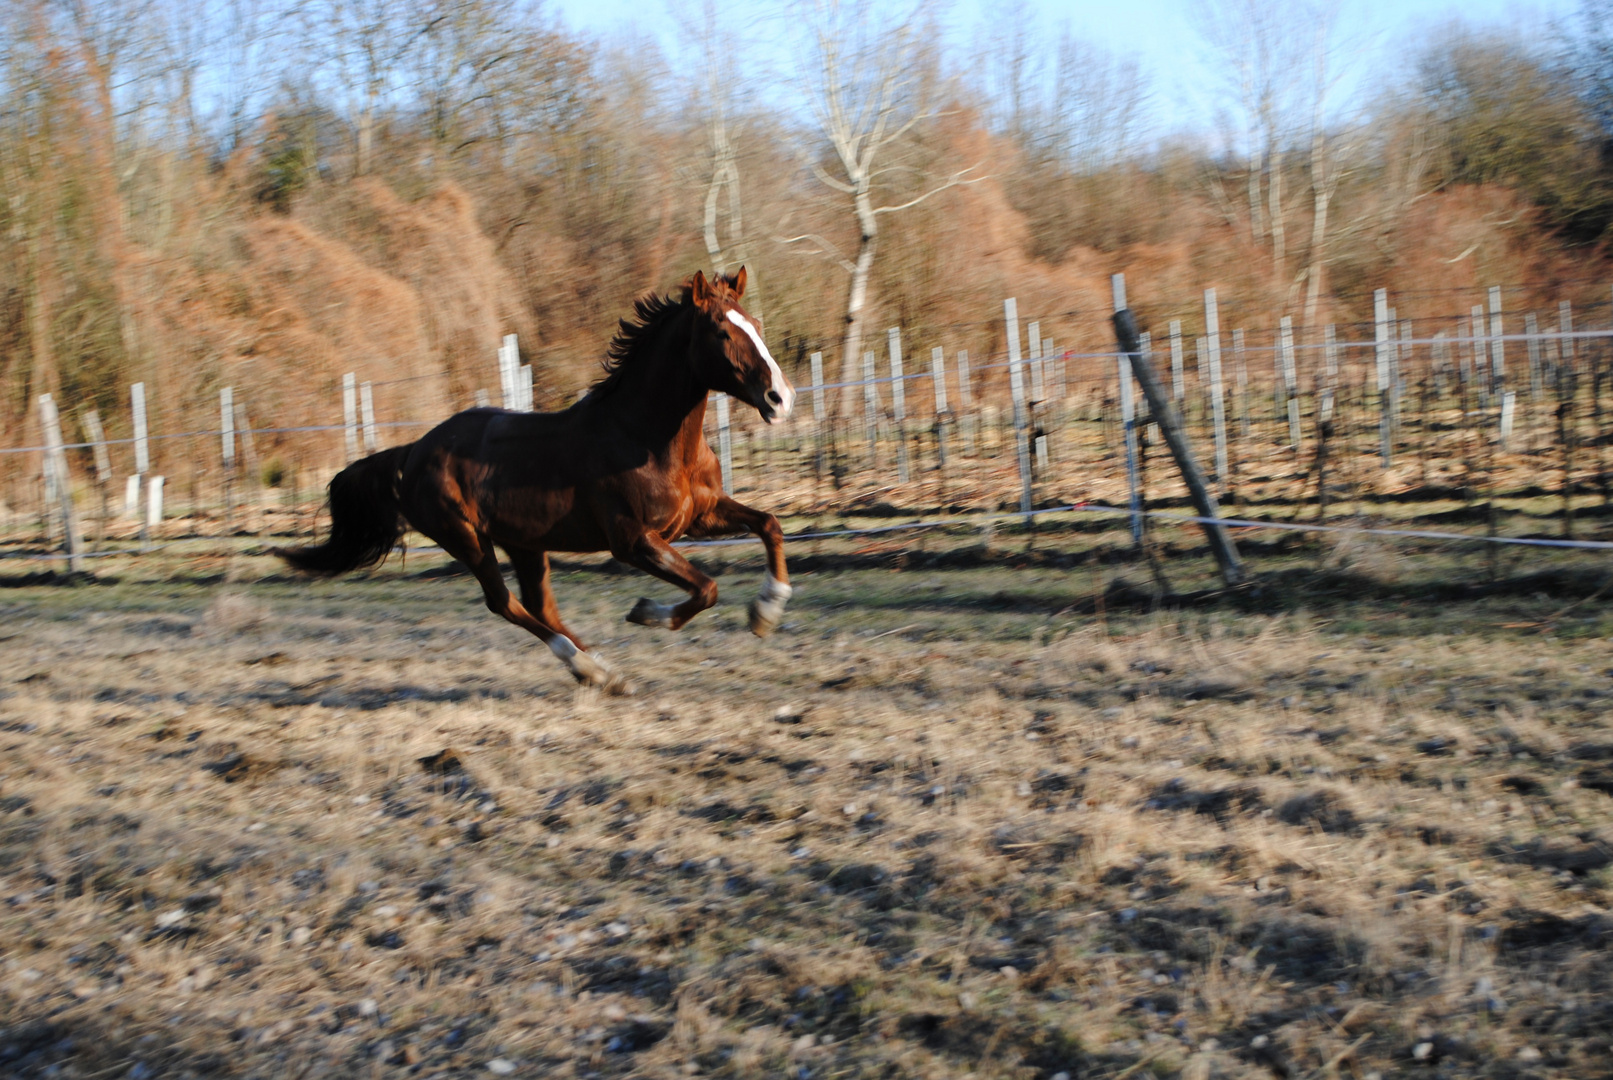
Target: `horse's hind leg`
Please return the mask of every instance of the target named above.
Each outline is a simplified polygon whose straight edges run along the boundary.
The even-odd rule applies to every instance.
[[[579,682],[600,686],[614,693],[630,693],[631,689],[623,679],[599,659],[586,651],[565,630],[550,625],[530,612],[524,604],[510,593],[499,568],[496,550],[488,537],[478,534],[466,545],[443,543],[444,550],[470,568],[482,587],[487,607],[496,614],[539,637],[567,667]],[[518,577],[521,573],[518,553],[511,551],[512,561],[516,561]]]
[[[632,686],[620,675],[612,672],[602,659],[588,652],[580,639],[563,624],[550,585],[548,556],[546,552],[507,548],[521,591],[521,602],[528,613],[536,609],[535,619],[555,636],[545,639],[552,651],[565,662],[580,681],[601,685],[613,693],[632,694]]]

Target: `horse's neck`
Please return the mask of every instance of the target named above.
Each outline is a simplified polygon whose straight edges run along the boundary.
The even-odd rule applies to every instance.
[[[673,333],[658,355],[624,373],[624,383],[599,404],[638,437],[653,446],[659,447],[690,436],[701,438],[708,391],[694,377],[687,363],[688,341],[686,332]]]

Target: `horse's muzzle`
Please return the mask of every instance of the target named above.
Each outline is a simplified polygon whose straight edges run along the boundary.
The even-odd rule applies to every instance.
[[[757,410],[766,423],[773,424],[788,417],[793,409],[795,391],[786,383],[775,382],[760,395],[761,400],[756,403]]]

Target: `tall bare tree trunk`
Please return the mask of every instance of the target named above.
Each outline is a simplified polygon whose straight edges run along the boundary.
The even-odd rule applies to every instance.
[[[842,384],[841,411],[843,416],[852,416],[858,392],[853,384],[860,374],[863,328],[869,278],[877,247],[878,233],[877,218],[865,181],[854,194],[854,207],[859,226],[860,236],[857,256],[852,268],[845,320],[846,325],[842,349],[841,380]]]
[[[1313,200],[1313,220],[1308,254],[1307,289],[1303,320],[1307,331],[1316,325],[1325,268],[1324,252],[1331,195],[1331,182],[1326,173],[1325,138],[1318,122],[1313,129],[1311,152],[1311,181]]]
[[[1248,161],[1248,190],[1249,222],[1251,238],[1257,245],[1264,240],[1261,200],[1261,177],[1264,161],[1264,157],[1260,150],[1251,145]],[[1255,138],[1252,131],[1251,139]]]
[[[1274,145],[1270,155],[1269,166],[1270,176],[1267,184],[1269,204],[1268,219],[1272,245],[1273,268],[1277,275],[1281,278],[1286,256],[1286,241],[1282,203],[1282,180],[1283,152]]]

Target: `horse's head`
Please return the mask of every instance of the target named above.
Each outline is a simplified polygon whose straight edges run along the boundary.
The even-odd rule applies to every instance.
[[[748,403],[770,424],[790,415],[796,393],[763,341],[759,324],[739,305],[746,286],[746,271],[743,266],[733,275],[708,279],[698,270],[685,287],[685,300],[695,308],[694,359],[707,386]]]

